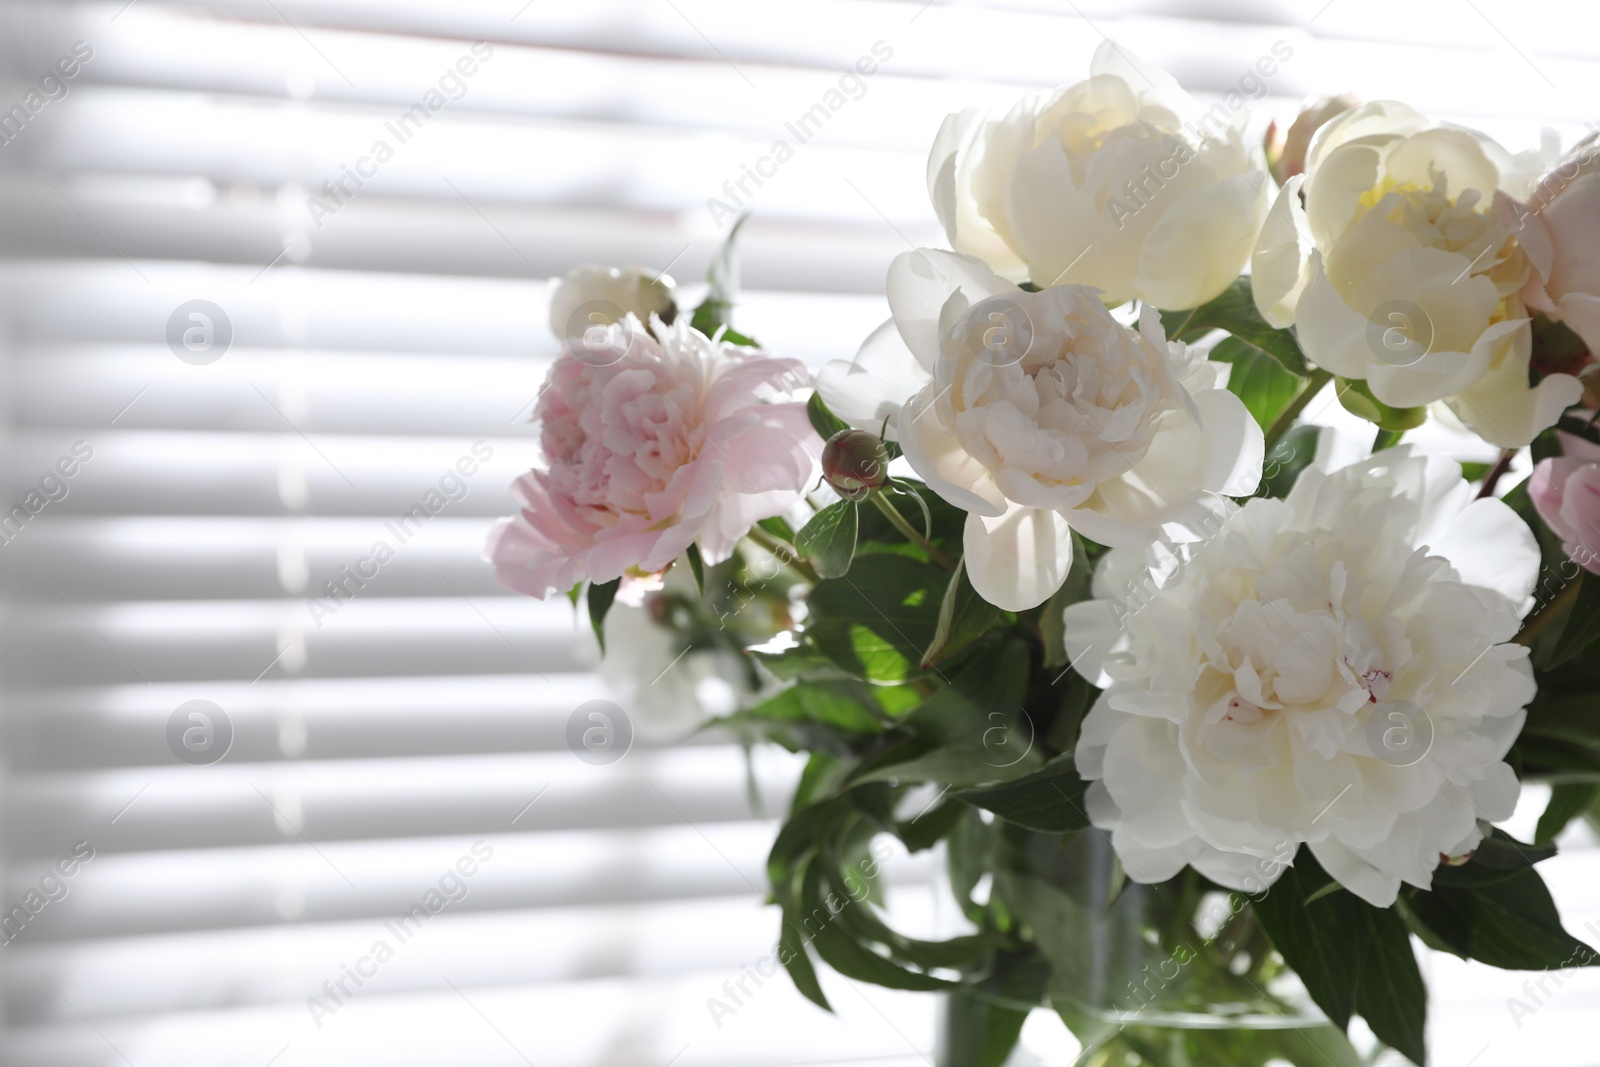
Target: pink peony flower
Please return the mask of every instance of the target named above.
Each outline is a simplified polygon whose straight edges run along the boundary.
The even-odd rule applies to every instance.
[[[810,383],[803,364],[708,338],[681,321],[670,327],[653,318],[651,334],[630,318],[624,325],[625,351],[601,364],[565,350],[555,363],[534,406],[547,470],[531,470],[512,485],[521,513],[499,521],[491,530],[484,553],[503,585],[541,599],[586,580],[602,584],[626,575],[645,578],[663,570],[697,541],[708,564],[723,560],[757,520],[778,515],[800,500],[814,473],[821,445],[800,402],[773,402],[778,395]]]
[[[1507,217],[1514,219],[1515,233],[1527,253],[1535,271],[1521,294],[1525,305],[1566,323],[1592,350],[1600,349],[1600,141],[1593,135],[1574,148],[1537,183],[1525,206],[1503,202]]]
[[[1572,559],[1591,572],[1600,574],[1600,446],[1570,434],[1560,432],[1564,455],[1540,461],[1529,482],[1529,494],[1541,518],[1562,539],[1565,550]]]

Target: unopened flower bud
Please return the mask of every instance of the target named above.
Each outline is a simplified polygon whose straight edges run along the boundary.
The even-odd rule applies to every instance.
[[[822,466],[825,479],[834,490],[847,499],[858,497],[887,484],[889,457],[881,440],[870,432],[848,428],[836,434],[826,442],[822,455]]]
[[[1339,114],[1360,104],[1359,98],[1348,92],[1337,96],[1320,98],[1303,109],[1283,135],[1280,144],[1267,146],[1274,158],[1271,163],[1274,175],[1280,183],[1304,171],[1307,152],[1314,134],[1317,130]]]

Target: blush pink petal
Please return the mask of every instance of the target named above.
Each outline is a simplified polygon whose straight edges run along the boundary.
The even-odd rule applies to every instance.
[[[519,514],[495,524],[484,550],[503,585],[539,598],[579,585],[662,571],[699,540],[709,562],[725,559],[753,521],[781,513],[800,500],[813,475],[822,446],[800,404],[783,397],[807,382],[803,364],[707,338],[681,322],[669,328],[656,319],[650,333],[636,327],[629,350],[613,363],[597,367],[567,351],[554,364],[534,409],[547,469],[530,471],[511,486]]]

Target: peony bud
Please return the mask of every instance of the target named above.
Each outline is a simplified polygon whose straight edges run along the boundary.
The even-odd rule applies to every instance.
[[[1274,176],[1281,184],[1291,177],[1304,171],[1306,157],[1312,138],[1316,131],[1336,116],[1360,104],[1358,97],[1348,92],[1337,96],[1320,98],[1303,109],[1282,137],[1281,145],[1271,163]]]
[[[831,487],[846,499],[856,498],[887,484],[889,458],[882,441],[872,433],[856,429],[847,429],[837,433],[826,443],[822,455],[822,465],[824,477]]]

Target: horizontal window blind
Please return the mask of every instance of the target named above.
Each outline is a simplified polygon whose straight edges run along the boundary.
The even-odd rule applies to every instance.
[[[883,272],[907,246],[943,243],[923,189],[925,152],[944,113],[1080,78],[1104,32],[1166,67],[1209,106],[1278,39],[1296,50],[1256,103],[1259,126],[1317,88],[1389,94],[1532,148],[1542,124],[1579,134],[1600,75],[1592,13],[1582,4],[1203,3],[640,0],[45,2],[10,3],[0,17],[7,108],[73,55],[93,52],[0,139],[6,504],[36,501],[0,533],[5,582],[4,907],[35,899],[0,944],[1,1062],[20,1065],[516,1065],[547,1067],[902,1067],[929,1062],[935,1001],[824,976],[838,1016],[819,1013],[778,976],[745,977],[773,948],[777,917],[764,905],[764,857],[799,770],[795,758],[705,734],[677,744],[643,739],[617,764],[589,767],[566,750],[567,716],[605,691],[588,627],[564,600],[541,604],[502,591],[478,556],[488,522],[512,508],[506,485],[537,458],[528,413],[557,344],[545,325],[546,280],[582,261],[641,265],[691,282],[701,276],[728,228],[708,199],[747,208],[739,327],[811,365],[846,356],[884,316]],[[1539,1040],[1542,1064],[1585,1063],[1570,1039],[1600,993],[1576,978],[1524,1030],[1487,1024],[1521,980],[1433,959],[1439,1062],[1467,1062],[1478,1033],[1499,1035],[1476,1065],[1515,1062],[1515,1040]],[[894,921],[924,935],[940,924],[933,860],[921,854],[888,865]],[[174,710],[197,699],[222,708],[232,740],[219,763],[186,766],[168,740]],[[1600,915],[1594,842],[1578,834],[1548,876],[1576,925]],[[832,88],[846,99],[766,184],[737,183]],[[184,307],[197,300],[221,310],[227,341],[214,363],[180,359]],[[322,596],[382,538],[394,555],[348,600]],[[839,80],[878,44],[891,53],[869,79]],[[734,1013],[718,1017],[706,1003],[743,979]],[[434,492],[444,504],[396,530]]]

